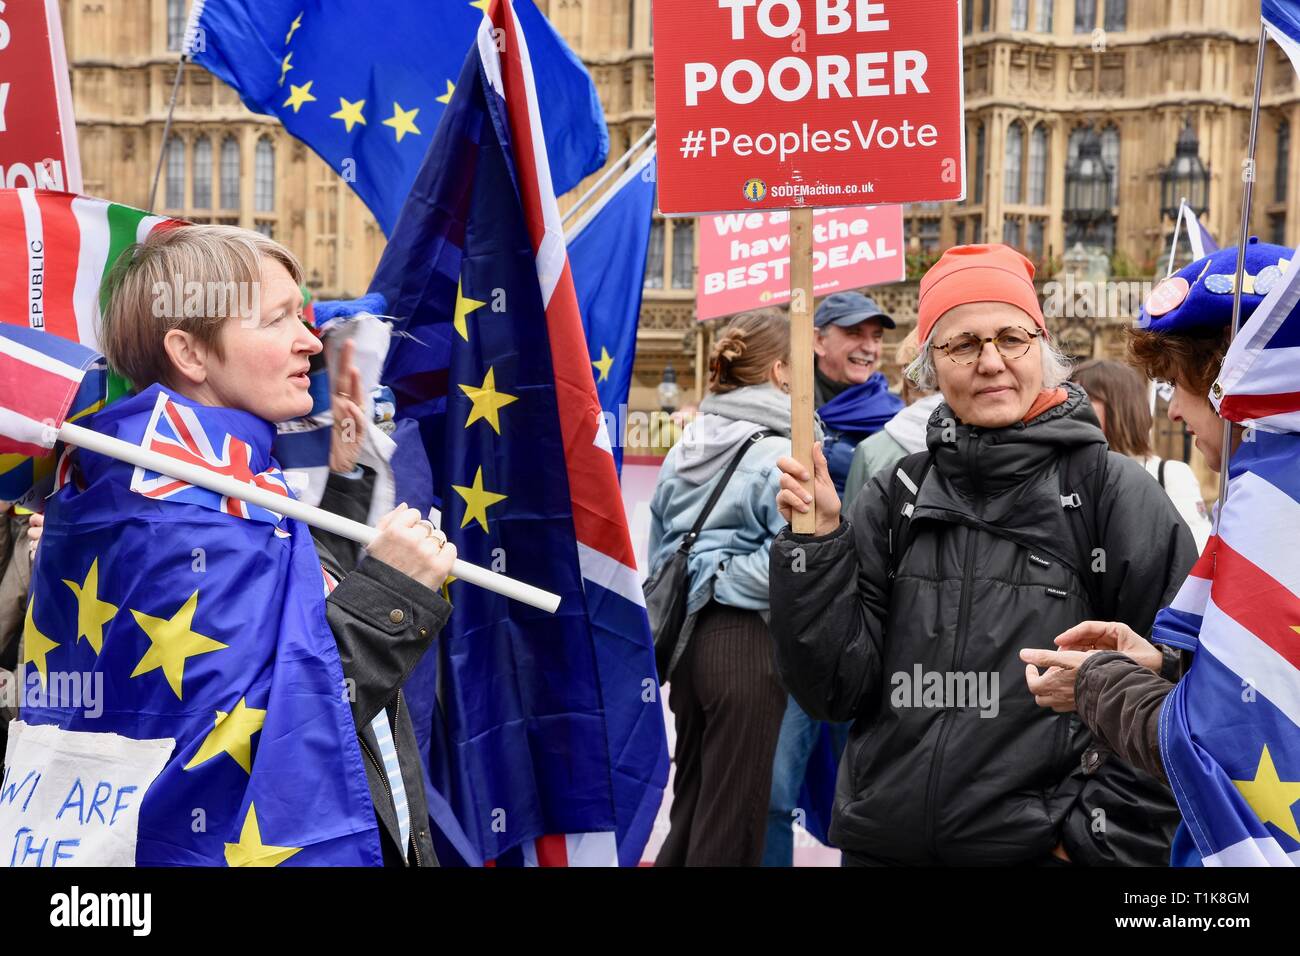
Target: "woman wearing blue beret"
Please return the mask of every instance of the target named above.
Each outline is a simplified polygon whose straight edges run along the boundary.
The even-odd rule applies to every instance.
[[[1175,865],[1285,865],[1300,858],[1300,826],[1286,800],[1272,806],[1259,795],[1300,791],[1286,762],[1295,760],[1295,701],[1300,688],[1295,669],[1272,636],[1272,624],[1286,624],[1276,610],[1294,601],[1285,549],[1268,544],[1299,512],[1292,480],[1298,442],[1292,414],[1286,423],[1276,416],[1258,434],[1233,423],[1229,445],[1234,489],[1220,509],[1216,532],[1176,598],[1157,618],[1150,642],[1119,622],[1086,621],[1057,636],[1058,652],[1026,648],[1027,681],[1039,704],[1059,712],[1075,711],[1100,742],[1128,763],[1172,785],[1184,818],[1170,858]],[[1257,423],[1278,410],[1275,382],[1263,380],[1283,367],[1274,361],[1295,336],[1296,318],[1276,308],[1239,335],[1255,354],[1235,367],[1245,371],[1230,379],[1227,370],[1238,250],[1234,246],[1193,263],[1155,288],[1130,336],[1130,359],[1149,376],[1174,384],[1169,419],[1185,424],[1212,471],[1224,469],[1224,417]],[[1252,241],[1246,252],[1240,314],[1243,326],[1283,277],[1294,250]],[[1254,413],[1244,415],[1230,406],[1229,392],[1254,402]]]

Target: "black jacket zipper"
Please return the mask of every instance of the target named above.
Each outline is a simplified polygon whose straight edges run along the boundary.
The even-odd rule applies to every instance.
[[[418,836],[410,812],[412,803],[409,793],[407,797],[408,828],[410,835],[411,848],[415,858],[415,864],[417,868],[422,866],[418,844]],[[396,695],[396,702],[393,721],[393,737],[395,754],[397,751],[397,729],[399,722],[402,703],[402,697],[400,687]],[[399,774],[402,771],[399,754]]]
[[[938,862],[942,860],[938,849],[936,829],[937,810],[935,803],[938,782],[942,766],[944,749],[950,727],[949,710],[946,706],[939,716],[940,728],[931,765],[926,794],[926,824],[931,853]],[[960,664],[969,622],[976,537],[974,529],[966,528],[967,544],[963,568],[962,586],[952,660],[950,670],[955,674]],[[975,469],[976,432],[973,428],[969,448],[967,473],[974,478],[978,475]]]
[[[375,767],[389,801],[393,808],[396,815],[395,801],[385,769],[368,746],[362,734],[357,735],[362,748]],[[396,716],[400,713],[401,699],[400,689],[397,694],[397,701],[394,714],[392,734],[395,754],[397,752],[397,745]],[[421,866],[418,844],[412,827],[411,845],[414,851],[417,867]],[[410,865],[405,848],[402,848],[401,853],[404,865]],[[408,827],[412,826],[409,812],[410,804],[410,799],[408,794]],[[399,773],[401,772],[400,754],[398,757]],[[400,836],[400,822],[398,830]]]

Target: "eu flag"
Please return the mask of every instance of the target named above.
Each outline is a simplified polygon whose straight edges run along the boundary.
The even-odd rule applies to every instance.
[[[612,449],[616,467],[621,473],[626,405],[631,385],[647,255],[655,201],[657,164],[653,147],[635,161],[598,204],[586,213],[568,236],[568,250],[575,289],[596,376],[596,387],[608,425],[615,425]]]
[[[47,502],[45,529],[35,563],[24,638],[22,720],[32,726],[142,741],[175,741],[165,765],[143,795],[134,850],[137,865],[382,865],[377,826],[335,642],[325,620],[323,574],[307,527],[294,520],[81,449],[66,484]],[[156,385],[99,412],[91,421],[94,430],[289,494],[270,449],[275,427],[245,412],[197,405]]]
[[[444,529],[465,557],[562,595],[559,611],[552,616],[454,581],[449,588],[455,609],[437,644],[436,672],[407,684],[413,716],[428,715],[430,781],[447,799],[481,859],[546,864],[636,864],[647,841],[666,781],[668,757],[650,636],[616,475],[572,284],[542,137],[534,122],[541,77],[533,78],[528,47],[509,3],[494,3],[418,178],[371,285],[408,324],[389,355],[384,378],[397,397],[400,416],[418,419],[428,448]],[[501,53],[492,30],[505,37]]]
[[[367,205],[386,234],[390,235],[441,117],[453,95],[457,74],[484,18],[488,0],[260,0],[208,0],[197,4],[186,42],[194,60],[234,88],[252,111],[276,116],[291,134],[308,144],[348,182]],[[530,0],[514,4],[530,46],[539,85],[547,91],[540,108],[555,187],[562,194],[605,163],[609,136],[595,87],[586,68]]]

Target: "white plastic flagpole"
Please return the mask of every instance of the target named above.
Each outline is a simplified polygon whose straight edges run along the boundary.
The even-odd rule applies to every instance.
[[[567,230],[565,237],[566,245],[572,242],[582,230],[586,228],[618,195],[627,183],[642,173],[647,165],[656,158],[657,145],[651,144],[635,160],[612,187],[586,210],[573,226]]]
[[[60,441],[178,479],[228,497],[235,498],[296,519],[364,545],[369,545],[379,533],[375,528],[254,486],[189,463],[181,462],[125,441],[66,422],[57,432]],[[554,614],[560,603],[560,596],[458,559],[450,571],[456,578]]]
[[[1176,251],[1179,235],[1184,221],[1184,217],[1187,211],[1187,202],[1185,197],[1180,199],[1180,204],[1176,219],[1168,262],[1166,277],[1167,278],[1173,275],[1175,262]]]
[[[625,164],[629,162],[638,151],[655,137],[656,128],[653,122],[643,136],[626,151],[620,158],[610,165],[602,175],[562,217],[562,225],[575,215],[600,189],[614,177]]]

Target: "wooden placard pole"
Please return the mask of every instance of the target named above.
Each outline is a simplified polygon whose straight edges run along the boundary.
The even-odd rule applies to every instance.
[[[813,209],[806,207],[790,209],[789,229],[791,258],[790,271],[791,374],[792,456],[813,475],[814,404],[813,319]],[[794,533],[813,534],[816,528],[815,504],[806,514],[794,512],[792,526]],[[811,495],[813,485],[811,480],[804,485]]]

